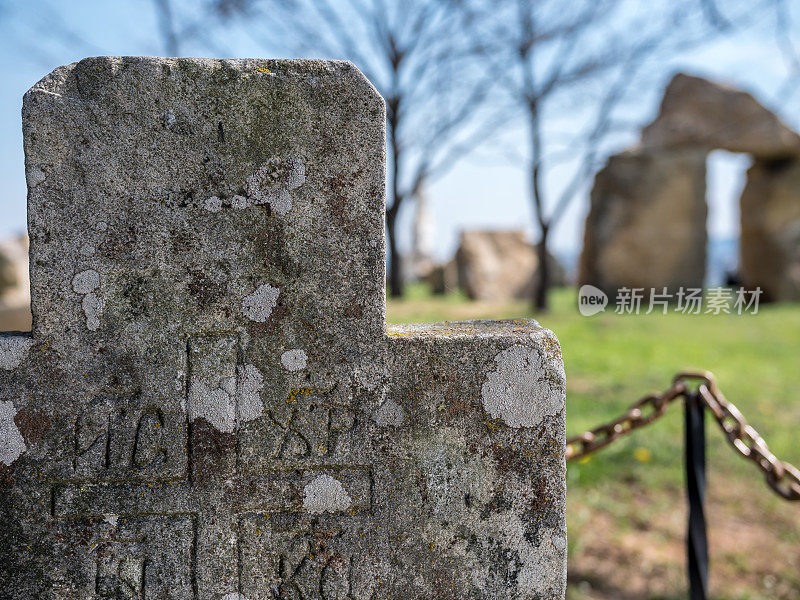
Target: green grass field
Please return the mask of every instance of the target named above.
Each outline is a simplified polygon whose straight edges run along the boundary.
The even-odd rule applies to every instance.
[[[800,305],[762,305],[757,315],[685,315],[677,313],[642,315],[615,315],[612,309],[590,318],[578,314],[575,289],[554,290],[550,312],[535,316],[526,301],[502,304],[472,303],[457,294],[432,298],[423,286],[412,286],[406,299],[388,302],[390,323],[490,318],[533,317],[556,334],[561,342],[567,373],[567,429],[570,436],[619,415],[630,403],[649,392],[666,389],[677,372],[689,367],[713,371],[726,398],[736,404],[781,459],[800,464]],[[571,463],[568,470],[568,522],[570,538],[570,598],[685,598],[683,567],[684,502],[682,408],[676,403],[665,417],[578,464]],[[800,503],[786,503],[771,494],[757,468],[734,453],[710,417],[707,421],[710,537],[712,562],[711,587],[713,598],[800,598]]]

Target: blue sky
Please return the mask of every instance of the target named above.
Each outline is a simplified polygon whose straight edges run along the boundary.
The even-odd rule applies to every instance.
[[[0,1],[0,71],[3,83],[0,97],[0,236],[25,229],[25,187],[20,114],[22,94],[36,81],[60,64],[67,64],[88,55],[162,54],[151,1],[143,0],[129,2],[96,0],[48,2]],[[524,227],[532,232],[532,216],[526,193],[526,175],[520,166],[484,150],[465,159],[428,187],[438,240],[436,252],[443,259],[453,253],[459,229],[485,227],[508,228]],[[776,107],[772,102],[790,68],[768,27],[755,27],[690,52],[674,56],[659,67],[656,86],[646,91],[631,118],[644,124],[655,115],[663,87],[674,72],[685,71],[742,87],[779,113],[790,126],[800,127],[800,104],[795,97]],[[749,157],[718,152],[709,159],[708,193],[710,208],[709,229],[712,237],[723,238],[735,236],[738,230],[736,203]],[[554,232],[553,245],[558,254],[575,254],[580,250],[583,222],[588,206],[588,189],[575,201]],[[226,40],[226,46],[238,57],[264,55],[245,35]],[[52,34],[59,29],[49,16],[54,12],[85,40],[79,44]],[[551,169],[546,186],[556,189],[565,172]],[[636,142],[635,134],[619,139],[619,151]],[[512,129],[504,139],[506,143],[518,144],[522,137]],[[412,218],[413,207],[408,205],[403,216],[406,223]],[[800,35],[793,29],[800,48]],[[407,244],[408,234],[400,240]]]

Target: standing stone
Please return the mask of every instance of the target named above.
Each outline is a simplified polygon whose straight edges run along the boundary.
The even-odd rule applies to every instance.
[[[699,77],[677,73],[666,87],[657,118],[642,130],[642,146],[649,149],[683,148],[712,150],[721,149],[733,152],[750,153],[757,156],[774,158],[800,155],[800,136],[781,121],[777,115],[762,105],[749,93]]]
[[[742,284],[750,289],[761,288],[763,292],[762,300],[781,301],[800,301],[800,163],[796,160],[784,160],[770,161],[757,159],[747,173],[747,182],[741,197],[741,241],[740,246]]]
[[[531,320],[386,327],[384,275],[384,104],[354,66],[342,62],[101,57],[57,69],[26,93],[23,110],[31,244],[33,334],[0,336],[0,589],[4,598],[189,598],[218,600],[424,598],[563,598],[565,586],[564,370],[557,339]]]
[[[432,293],[438,295],[442,295],[457,291],[459,287],[458,268],[456,257],[452,257],[448,262],[442,264],[438,264],[433,267],[426,278],[426,281]]]
[[[586,223],[579,278],[581,284],[591,284],[606,292],[613,300],[620,287],[656,288],[660,291],[665,286],[674,292],[679,287],[701,287],[704,279],[706,250],[705,151],[663,151],[657,152],[631,151],[612,156],[605,167],[597,174],[591,196],[590,210]]]
[[[537,276],[539,260],[535,249],[522,230],[501,231],[483,230],[474,230],[461,232],[459,247],[455,257],[458,268],[458,280],[460,286],[468,298],[475,300],[497,301],[532,298]],[[564,270],[554,257],[550,256],[550,280],[552,285],[563,285],[565,280]]]
[[[0,331],[29,331],[31,323],[29,284],[29,265],[28,260],[29,244],[27,235],[20,235],[0,240]]]

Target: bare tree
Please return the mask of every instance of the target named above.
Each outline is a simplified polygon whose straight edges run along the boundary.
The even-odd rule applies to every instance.
[[[158,38],[166,56],[182,56],[184,49],[188,46],[210,52],[217,56],[227,56],[228,52],[225,46],[217,41],[215,34],[225,29],[226,21],[239,11],[242,0],[152,0],[158,29]]]
[[[226,27],[226,20],[236,11],[243,0],[151,0],[157,27],[154,31],[146,28],[131,35],[133,39],[138,34],[143,33],[138,41],[142,48],[142,53],[158,52],[170,56],[179,56],[189,47],[194,52],[223,56],[228,54],[224,44],[220,44],[217,39]],[[25,9],[22,5],[10,6],[0,3],[0,19],[12,25],[11,30],[17,44],[24,49],[24,55],[37,62],[50,66],[54,63],[63,62],[63,56],[107,54],[108,50],[94,40],[94,30],[91,25],[72,18],[69,10],[59,3],[48,0],[39,0],[35,9]],[[120,35],[126,33],[126,24],[119,23]],[[41,36],[46,34],[48,44],[41,44]],[[137,7],[141,0],[135,0],[128,3]]]
[[[389,246],[389,289],[392,296],[401,296],[403,292],[403,260],[398,244],[397,224],[401,210],[425,183],[444,173],[456,160],[468,152],[494,128],[499,116],[486,118],[484,101],[490,96],[491,80],[475,67],[474,45],[465,38],[464,12],[457,10],[457,0],[335,0],[238,0],[244,31],[270,52],[288,49],[302,56],[347,59],[353,61],[376,87],[386,101],[389,156],[386,222]]]
[[[529,177],[529,194],[539,238],[537,245],[538,267],[532,300],[535,310],[547,310],[550,276],[549,241],[553,228],[606,156],[605,145],[609,137],[619,133],[620,125],[616,115],[632,88],[640,81],[637,75],[648,61],[701,42],[733,25],[712,0],[632,3],[621,0],[588,0],[573,2],[567,6],[558,0],[498,0],[488,5],[479,2],[471,6],[471,23],[479,30],[471,36],[479,41],[480,53],[487,66],[495,73],[507,100],[521,115],[527,131],[525,162]],[[553,199],[543,182],[548,169],[566,161],[573,174],[562,182]],[[548,122],[554,119],[564,121],[569,116],[569,135],[557,137]]]

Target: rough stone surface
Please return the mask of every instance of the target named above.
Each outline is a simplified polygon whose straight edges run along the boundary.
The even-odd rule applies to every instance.
[[[459,284],[469,299],[477,300],[503,300],[532,298],[539,262],[535,249],[527,240],[523,230],[501,231],[474,230],[462,232],[456,258]],[[565,279],[564,270],[551,255],[550,272],[552,285],[563,285]]]
[[[26,93],[23,109],[31,243],[33,334],[0,337],[0,454],[0,595],[11,599],[156,598],[191,599],[564,598],[566,564],[563,365],[557,339],[531,320],[385,327],[384,250],[384,106],[378,94],[352,65],[338,62],[103,57],[57,69]],[[302,348],[306,368],[287,368],[284,353]]]
[[[673,77],[666,89],[657,118],[642,131],[642,145],[646,148],[661,148],[722,149],[734,152],[748,153],[765,158],[800,156],[800,136],[780,121],[779,117],[763,106],[750,93],[694,76],[680,73]]]
[[[583,249],[580,261],[579,283],[593,285],[609,294],[612,301],[620,287],[634,287],[676,290],[680,287],[702,287],[705,272],[707,207],[705,197],[706,151],[666,151],[631,151],[611,157],[605,167],[597,174],[591,194],[591,204],[585,227]]]
[[[741,255],[741,276],[743,285],[752,289],[759,287],[763,290],[763,299],[774,301],[800,301],[800,162],[792,160],[769,161],[761,159],[756,161],[747,174],[747,182],[742,194],[740,215],[741,223],[740,251]]]

